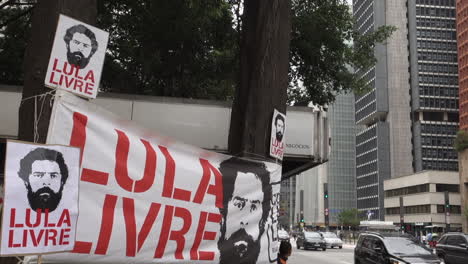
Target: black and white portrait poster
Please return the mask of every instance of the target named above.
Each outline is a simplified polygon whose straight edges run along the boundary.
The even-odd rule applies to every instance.
[[[64,15],[60,15],[49,62],[45,82],[45,86],[52,88],[60,88],[76,94],[83,97],[92,98],[96,98],[98,90],[109,35],[107,32]]]
[[[275,109],[274,112],[272,120],[271,138],[270,145],[270,156],[271,156],[280,160],[284,159],[283,158],[284,151],[285,145],[285,137],[284,139],[285,131],[285,124],[286,116]]]
[[[38,254],[73,250],[75,238],[75,231],[78,213],[78,182],[80,149],[75,147],[52,145],[31,144],[27,142],[13,141],[8,141],[5,168],[5,193],[2,223],[0,255],[15,255]]]

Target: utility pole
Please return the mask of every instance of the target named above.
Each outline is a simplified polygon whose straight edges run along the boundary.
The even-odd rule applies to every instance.
[[[44,86],[44,81],[57,25],[59,14],[63,14],[79,20],[91,25],[95,25],[97,14],[97,0],[81,0],[77,1],[61,0],[38,0],[34,7],[32,18],[32,24],[30,38],[25,52],[23,70],[24,68],[24,82],[22,94],[22,100],[19,110],[19,121],[18,138],[21,140],[41,143],[45,143],[52,109],[52,104],[53,96],[44,94],[52,90]],[[5,264],[10,263],[16,263],[19,261],[14,257],[4,257],[0,262]]]
[[[244,1],[244,12],[243,16],[240,55],[240,68],[239,85],[236,91],[232,110],[228,144],[230,154],[240,156],[273,161],[274,159],[269,157],[270,133],[272,116],[275,108],[282,113],[286,113],[289,60],[289,49],[291,25],[291,5],[290,0],[259,0],[257,1]]]
[[[400,207],[400,227],[402,234],[405,230],[404,221],[404,215],[405,213],[403,201],[403,197],[401,196],[399,197]]]
[[[444,193],[445,207],[444,205],[445,220],[446,228],[446,232],[450,232],[450,204],[449,193],[450,192],[446,191]]]
[[[325,227],[328,232],[329,226],[329,199],[328,188],[328,184],[326,183],[324,183],[324,217]]]
[[[24,67],[24,84],[22,97],[22,101],[19,111],[19,139],[29,141],[44,143],[46,139],[52,106],[52,95],[39,96],[52,90],[44,86],[44,81],[57,25],[59,14],[63,14],[92,25],[96,23],[97,9],[97,0],[82,0],[78,1],[60,0],[38,0],[33,10],[31,36],[25,52]]]
[[[300,223],[301,229],[303,229],[305,224],[304,215],[304,191],[302,190],[300,190]]]

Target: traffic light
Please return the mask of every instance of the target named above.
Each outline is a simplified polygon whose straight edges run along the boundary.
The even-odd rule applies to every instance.
[[[327,190],[324,195],[325,199],[328,199],[329,197]]]
[[[449,196],[449,192],[445,192],[444,195],[445,204],[446,212],[449,212],[450,207]]]
[[[304,219],[301,219],[300,222],[303,223],[304,223]]]

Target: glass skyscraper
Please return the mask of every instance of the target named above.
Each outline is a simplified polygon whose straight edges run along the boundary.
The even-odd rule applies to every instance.
[[[384,219],[383,208],[383,181],[387,179],[407,175],[424,170],[457,170],[457,155],[452,146],[458,123],[458,99],[455,21],[455,0],[353,0],[353,14],[357,22],[356,29],[363,34],[372,32],[381,25],[394,25],[397,29],[385,43],[375,47],[375,55],[378,61],[375,67],[359,72],[372,89],[369,93],[355,98],[355,121],[361,128],[356,137],[356,169],[357,207],[363,214],[371,212],[371,219]]]
[[[335,101],[330,107],[327,114],[329,120],[330,134],[331,139],[329,160],[327,163],[328,168],[327,173],[330,224],[336,224],[338,214],[343,210],[356,207],[356,201],[355,174],[356,170],[355,161],[355,143],[356,125],[354,119],[354,95],[350,93],[337,96]]]

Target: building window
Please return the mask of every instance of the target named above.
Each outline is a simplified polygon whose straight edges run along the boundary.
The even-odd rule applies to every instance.
[[[430,207],[432,206],[428,205],[418,205],[414,206],[405,206],[404,209],[405,210],[405,214],[430,214],[431,212]],[[391,208],[386,208],[386,214],[389,215],[399,215],[400,213],[400,208],[398,207],[395,207]]]
[[[420,184],[422,185],[418,185],[407,187],[390,190],[385,191],[385,197],[390,197],[406,195],[418,193],[429,192],[429,184]]]
[[[455,205],[450,205],[450,213],[453,214],[461,214],[461,206]],[[445,205],[437,205],[437,213],[445,213]]]
[[[447,192],[459,193],[459,185],[455,184],[436,184],[436,192],[442,192],[449,191]]]

